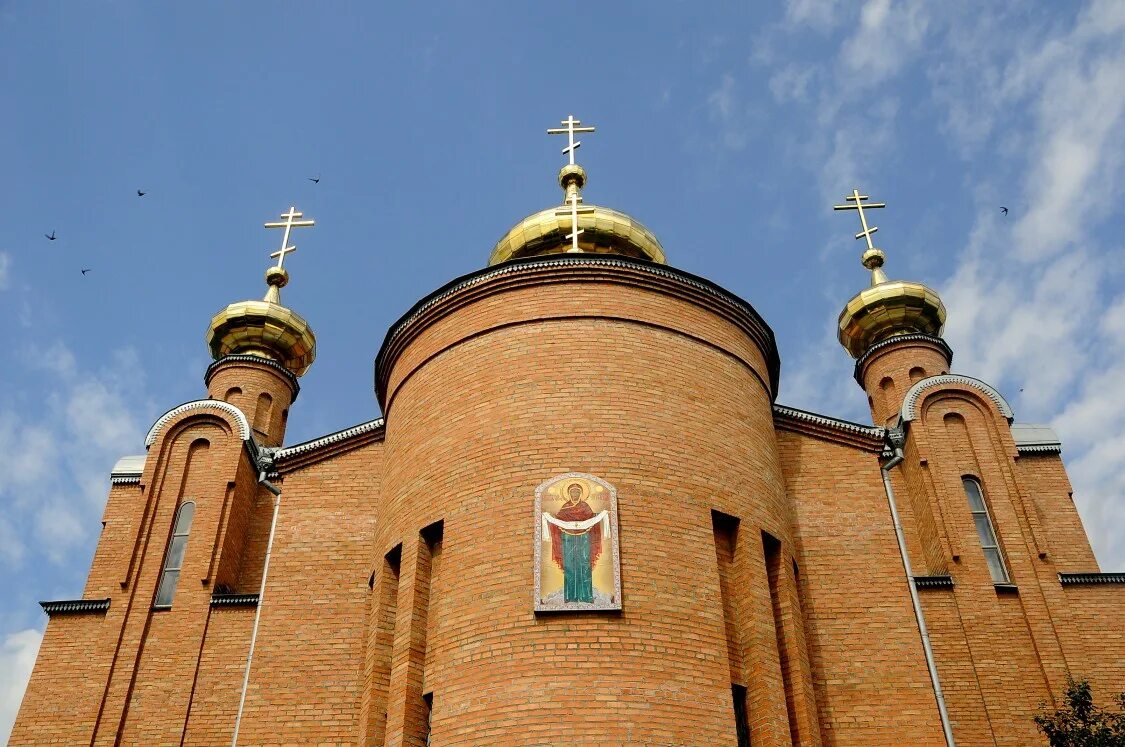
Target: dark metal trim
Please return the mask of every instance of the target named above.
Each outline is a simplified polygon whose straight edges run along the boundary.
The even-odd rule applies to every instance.
[[[954,582],[952,576],[948,575],[934,575],[930,576],[913,576],[914,585],[918,589],[945,588],[954,588]]]
[[[773,330],[751,304],[711,281],[668,265],[616,255],[596,254],[573,255],[562,253],[514,259],[465,274],[452,280],[419,300],[389,328],[375,359],[374,373],[376,400],[385,407],[383,400],[382,379],[392,344],[414,320],[435,304],[459,291],[485,282],[494,277],[528,273],[547,268],[586,265],[597,268],[620,267],[642,272],[677,282],[700,291],[711,297],[732,305],[748,318],[761,338],[761,351],[766,360],[772,399],[778,396],[780,369],[780,360]]]
[[[40,604],[46,614],[50,615],[59,614],[75,614],[97,612],[105,612],[109,609],[111,600],[108,598],[95,600],[88,600],[84,599],[74,600],[41,601]]]
[[[1064,586],[1075,585],[1125,584],[1125,573],[1058,573],[1059,583]]]
[[[259,602],[259,593],[253,593],[251,594],[216,594],[211,597],[210,604],[212,607],[235,606],[257,606]]]

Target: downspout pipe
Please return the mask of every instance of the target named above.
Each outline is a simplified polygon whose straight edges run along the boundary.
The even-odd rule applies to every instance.
[[[245,703],[252,663],[264,599],[270,560],[280,506],[281,490],[267,480],[267,473],[264,469],[259,472],[258,484],[266,488],[274,497],[273,511],[255,615],[245,669],[239,704],[233,731],[231,746],[237,747],[240,725]]]
[[[901,443],[904,435],[900,429],[897,434],[889,435],[894,445],[893,454],[887,461],[880,465],[881,473],[903,566],[931,680],[947,747],[956,747],[934,657],[909,558],[899,515],[890,478],[890,471],[905,459]]]

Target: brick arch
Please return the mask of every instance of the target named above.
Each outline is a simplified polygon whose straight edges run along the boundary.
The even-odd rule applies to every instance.
[[[219,400],[204,399],[188,402],[169,410],[156,421],[147,434],[145,441],[146,448],[151,447],[159,434],[169,422],[181,414],[197,410],[212,410],[225,413],[233,418],[240,437],[244,441],[251,440],[251,429],[245,414],[235,406]]]
[[[910,422],[916,419],[918,415],[918,406],[927,391],[943,385],[959,386],[980,391],[994,405],[1002,416],[1010,423],[1014,418],[1014,413],[1005,399],[995,388],[980,380],[962,375],[943,374],[923,379],[914,384],[907,392],[900,411],[901,422]]]

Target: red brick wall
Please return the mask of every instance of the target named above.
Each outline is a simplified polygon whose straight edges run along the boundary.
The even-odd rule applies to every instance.
[[[239,738],[239,744],[355,743],[358,733],[366,622],[365,609],[371,592],[367,581],[381,556],[373,553],[372,536],[376,507],[380,503],[383,447],[379,442],[285,474],[279,482],[282,496],[251,677]],[[254,520],[239,591],[257,591],[273,505],[272,497],[263,492],[254,508]],[[240,646],[235,640],[227,647],[238,655],[237,690],[241,687],[242,670],[249,641],[248,633]],[[227,684],[234,670],[223,668]]]
[[[906,393],[913,384],[922,379],[949,372],[949,361],[943,348],[938,344],[925,339],[902,338],[878,349],[863,362],[860,373],[864,388],[868,395],[874,423],[881,426],[892,425],[897,419],[901,405]]]
[[[224,360],[213,371],[208,384],[208,397],[226,401],[240,409],[246,416],[257,441],[263,446],[279,446],[283,441],[289,408],[294,398],[294,390],[288,376],[266,363],[241,360]]]
[[[780,431],[778,438],[789,496],[797,516],[801,603],[805,615],[810,660],[823,743],[829,745],[942,745],[944,740],[879,469],[876,454],[804,435]],[[912,545],[917,545],[908,511],[903,518]]]
[[[388,745],[422,744],[424,709],[418,694],[433,691],[432,744],[735,744],[735,730],[727,643],[711,517],[712,508],[740,518],[747,569],[742,579],[748,678],[760,693],[749,706],[756,744],[788,744],[790,734],[760,537],[763,528],[781,540],[790,565],[792,535],[773,431],[763,355],[745,333],[725,318],[692,302],[643,288],[590,282],[516,287],[479,298],[431,324],[402,351],[389,374],[384,498],[376,531],[376,556],[403,544],[388,692]],[[618,487],[624,610],[619,614],[535,615],[532,610],[534,487],[549,477],[572,470],[593,473]],[[439,519],[445,523],[440,567],[428,582],[429,635],[420,640],[420,530]],[[419,649],[429,663],[418,682]]]
[[[944,742],[874,448],[859,436],[834,438],[830,426],[775,430],[763,342],[746,313],[697,287],[633,271],[560,269],[494,277],[435,302],[391,346],[381,378],[388,410],[386,440],[336,444],[282,468],[282,500],[240,742],[422,745],[428,716],[423,694],[433,693],[431,745],[736,744],[731,682],[744,685],[753,744],[930,745]],[[116,743],[230,744],[255,608],[210,607],[216,588],[251,594],[259,589],[274,504],[227,415],[205,410],[186,413],[168,424],[152,447],[140,485],[112,488],[85,598],[111,597],[109,613],[58,617],[50,622],[11,744]],[[958,744],[1042,744],[1030,719],[1040,700],[1057,699],[1067,672],[1090,678],[1104,699],[1125,680],[1122,587],[1061,587],[1056,573],[1096,570],[1058,457],[1020,455],[996,407],[977,390],[951,384],[926,392],[892,481],[915,574],[951,573],[956,587],[920,592]],[[533,614],[533,494],[543,480],[569,470],[594,473],[618,488],[623,605],[621,613]],[[231,395],[250,417],[264,390],[275,399],[263,440],[280,442],[287,383],[276,371],[250,363],[221,368],[211,380],[211,396]],[[893,381],[893,398],[873,403],[875,418],[891,418],[913,379],[942,370],[936,346],[895,345],[866,363],[865,382]],[[990,581],[959,480],[966,472],[981,478],[1016,588],[998,591]],[[197,509],[173,608],[154,612],[152,605],[176,506],[195,497]],[[729,517],[729,534],[716,530],[715,511]]]

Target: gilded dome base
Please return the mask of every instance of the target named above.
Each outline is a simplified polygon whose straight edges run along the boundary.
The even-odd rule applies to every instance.
[[[945,307],[937,293],[923,284],[909,281],[886,281],[865,289],[850,300],[839,316],[838,339],[852,357],[858,359],[874,344],[892,336],[914,333],[940,337],[946,317]]]
[[[578,238],[579,249],[584,253],[613,254],[643,259],[662,264],[666,263],[665,255],[659,242],[653,234],[638,221],[623,213],[609,208],[591,205],[582,205],[578,217],[578,226],[581,232]],[[568,237],[572,230],[571,208],[564,205],[543,210],[520,221],[497,242],[489,258],[489,265],[495,265],[511,259],[568,252],[572,251],[572,242]]]
[[[231,304],[212,318],[207,335],[207,343],[215,360],[230,354],[259,355],[273,359],[297,376],[303,375],[315,359],[315,337],[307,322],[293,311],[276,303],[250,300]]]

